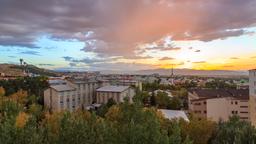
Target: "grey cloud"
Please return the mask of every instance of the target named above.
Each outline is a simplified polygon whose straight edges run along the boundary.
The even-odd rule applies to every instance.
[[[195,52],[201,52],[201,50],[195,50]]]
[[[56,66],[53,64],[37,64],[40,66]]]
[[[34,51],[27,50],[29,51],[24,51],[20,52],[20,54],[33,55],[38,56],[42,56],[38,53],[40,52]]]
[[[195,40],[208,41],[246,34],[252,33],[243,29],[255,26],[256,20],[256,0],[199,0],[195,1],[187,0],[174,1],[170,0],[165,0],[161,2],[150,0],[145,1],[111,0],[74,0],[70,1],[56,0],[2,0],[0,7],[0,45],[7,46],[17,46],[33,48],[39,48],[34,43],[39,35],[48,34],[53,38],[60,39],[76,39],[85,42],[86,45],[83,51],[92,51],[107,56],[133,56],[136,49],[136,44],[141,43],[148,43],[153,42],[163,37],[168,35],[172,36],[173,40]],[[94,34],[87,38],[86,33],[93,30]],[[175,50],[171,48],[158,48],[161,50]]]

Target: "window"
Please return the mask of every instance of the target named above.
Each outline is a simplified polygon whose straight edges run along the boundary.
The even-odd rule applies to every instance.
[[[248,112],[243,111],[239,112],[242,113],[247,114]]]
[[[207,112],[208,111],[204,111],[205,115]]]
[[[231,104],[233,104],[233,101],[231,101]]]
[[[238,103],[236,100],[235,102],[236,106]]]
[[[64,104],[62,102],[60,105],[61,109],[65,108],[64,107]]]
[[[66,102],[69,102],[69,98],[68,99],[67,97]]]
[[[245,120],[249,118],[247,117],[240,117],[240,119],[241,119]]]
[[[256,86],[256,81],[254,81],[254,86]]]
[[[248,108],[248,106],[240,106],[240,108]]]
[[[201,103],[195,103],[195,105],[201,105]]]
[[[204,101],[204,104],[206,104],[206,101]]]
[[[193,111],[196,113],[201,113],[201,111],[195,110],[197,111]]]

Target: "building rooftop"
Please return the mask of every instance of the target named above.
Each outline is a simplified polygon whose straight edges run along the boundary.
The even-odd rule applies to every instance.
[[[179,119],[184,119],[185,121],[189,121],[188,117],[187,116],[184,111],[178,110],[172,110],[162,109],[158,109],[161,111],[165,118],[170,119],[168,120]]]
[[[48,81],[50,85],[55,85],[62,84],[66,84],[66,81],[64,80],[50,80]]]
[[[217,98],[230,97],[243,100],[249,100],[249,89],[194,89],[196,90],[192,90],[189,92],[195,94],[200,98],[193,100],[192,101],[204,100],[206,99]]]
[[[65,84],[66,85],[61,84],[63,85],[57,85],[49,86],[52,88],[56,90],[57,91],[71,91],[75,90],[75,88]]]
[[[104,92],[122,92],[129,88],[129,86],[103,86],[105,87],[98,88],[97,91]]]

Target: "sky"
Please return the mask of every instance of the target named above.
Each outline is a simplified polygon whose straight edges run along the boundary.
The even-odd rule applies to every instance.
[[[164,68],[181,68],[211,70],[246,70],[256,68],[256,0],[71,0],[0,0],[0,63],[5,63],[18,64],[20,57],[29,64],[33,64],[39,67],[55,70],[96,71],[110,70],[115,71],[129,71]]]

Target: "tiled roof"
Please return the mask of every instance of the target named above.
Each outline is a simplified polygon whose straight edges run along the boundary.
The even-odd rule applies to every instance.
[[[105,87],[98,88],[97,91],[100,92],[122,92],[129,88],[129,86],[103,86]]]

